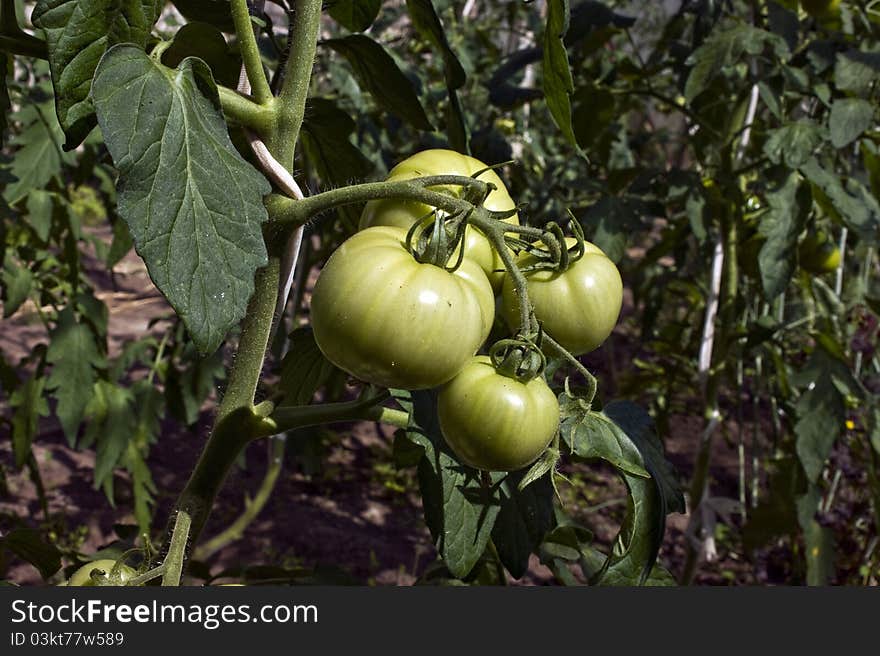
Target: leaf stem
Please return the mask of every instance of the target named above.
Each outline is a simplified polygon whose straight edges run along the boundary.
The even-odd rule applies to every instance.
[[[265,105],[271,101],[272,95],[263,65],[252,22],[249,13],[247,0],[231,0],[230,7],[236,33],[243,62],[252,91],[252,95],[258,104]]]
[[[250,98],[224,86],[217,86],[222,109],[227,118],[243,126],[254,130],[261,135],[266,135],[270,133],[274,119],[274,113],[268,105],[261,105]]]

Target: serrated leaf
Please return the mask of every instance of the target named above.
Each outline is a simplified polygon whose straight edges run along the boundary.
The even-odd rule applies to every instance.
[[[12,418],[12,441],[16,467],[21,468],[27,461],[31,454],[31,445],[38,432],[40,417],[45,417],[49,415],[49,407],[43,393],[46,383],[46,378],[35,374],[17,387],[10,397],[9,404],[14,410]]]
[[[142,49],[146,46],[152,27],[165,3],[160,0],[39,0],[34,9],[32,18],[35,25],[45,32],[56,99],[56,109],[61,124],[67,136],[65,148],[69,150],[79,145],[95,125],[94,109],[89,96],[90,87],[99,61],[107,48],[115,44],[126,43],[136,44]]]
[[[109,150],[120,173],[118,210],[130,229],[137,250],[146,263],[152,279],[183,320],[196,346],[203,354],[216,350],[228,332],[243,316],[254,287],[254,272],[268,261],[260,225],[268,218],[261,198],[270,192],[269,182],[239,155],[229,139],[210,70],[198,59],[186,58],[176,70],[167,69],[134,46],[121,45],[112,47],[98,65],[92,91],[100,125]]]
[[[309,404],[319,388],[326,384],[338,369],[326,359],[316,344],[310,327],[301,327],[289,335],[290,347],[282,362],[280,379],[278,387],[283,396],[280,405],[292,405],[296,406]]]
[[[27,197],[26,206],[27,211],[26,218],[28,223],[33,229],[39,239],[44,243],[48,240],[52,226],[54,210],[55,210],[55,195],[42,189],[32,189]]]
[[[50,335],[50,342],[46,357],[47,362],[53,366],[47,382],[47,389],[53,392],[53,397],[57,400],[56,413],[69,443],[74,445],[79,426],[92,395],[95,378],[94,367],[99,366],[101,359],[93,332],[85,324],[77,323],[70,309],[65,309],[59,316],[58,323]]]
[[[349,63],[360,86],[370,93],[379,106],[399,116],[417,129],[431,131],[433,127],[427,117],[410,80],[401,71],[393,59],[379,43],[362,34],[356,34],[341,38],[325,40],[321,42],[343,56]]]
[[[9,170],[16,179],[3,190],[3,197],[9,204],[13,204],[28,196],[32,190],[45,188],[50,182],[60,174],[62,162],[71,161],[71,155],[61,153],[63,134],[52,111],[45,105],[31,105],[16,113],[16,119],[27,126],[10,141],[10,145],[17,147]]]
[[[410,421],[406,434],[409,439],[423,448],[424,453],[418,467],[420,487],[426,521],[437,548],[450,572],[459,579],[467,576],[484,552],[500,510],[501,501],[497,484],[503,475],[497,472],[492,474],[492,487],[482,487],[479,472],[457,462],[447,451],[436,418],[436,392],[432,391],[411,392],[411,401],[401,403],[405,409],[411,408]]]
[[[359,32],[367,30],[375,20],[381,8],[382,0],[331,0],[326,3],[331,17],[347,29],[354,32]]]
[[[572,126],[572,116],[571,97],[574,91],[573,80],[564,38],[569,26],[570,16],[569,0],[547,0],[547,17],[543,40],[543,91],[551,116],[565,138],[572,146],[579,147]]]
[[[839,215],[840,219],[852,230],[868,243],[877,244],[880,232],[880,203],[862,183],[852,178],[844,180],[826,169],[814,158],[800,168],[801,173],[813,184],[823,192]]]
[[[153,497],[157,489],[146,461],[150,445],[155,442],[159,432],[160,424],[164,411],[164,396],[146,378],[134,383],[133,390],[137,415],[135,423],[133,438],[128,445],[123,460],[125,467],[131,474],[132,488],[134,499],[134,513],[141,533],[149,531],[152,521],[152,511]]]
[[[191,344],[184,350],[183,368],[179,369],[175,366],[170,367],[166,377],[165,396],[170,413],[187,426],[191,426],[198,420],[202,405],[207,397],[214,388],[217,380],[223,378],[225,373],[222,351],[218,351],[205,358],[200,358]]]
[[[759,227],[759,232],[767,238],[759,253],[758,259],[762,283],[765,294],[768,299],[776,298],[787,286],[795,269],[797,240],[804,228],[811,206],[811,199],[808,186],[801,184],[796,173],[791,171],[786,178],[767,194],[768,210],[762,215]]]
[[[592,411],[584,413],[563,411],[560,427],[561,437],[568,446],[573,456],[585,459],[602,459],[618,469],[628,472],[636,476],[649,477],[643,458],[637,447],[621,428],[603,413]],[[563,405],[562,398],[559,405]]]
[[[873,105],[868,101],[857,98],[836,99],[832,106],[829,119],[829,128],[832,145],[836,148],[843,148],[857,139],[872,125],[874,113]]]
[[[812,122],[800,121],[769,131],[763,150],[768,159],[775,164],[784,164],[790,168],[798,168],[808,160],[822,143],[824,138],[822,132],[818,126]]]
[[[610,196],[605,196],[589,208],[580,221],[589,230],[588,234],[593,234],[591,241],[601,248],[612,261],[618,262],[622,259],[629,237],[642,225],[642,218],[645,214],[645,205],[639,198]]]
[[[826,461],[846,419],[846,412],[844,399],[827,371],[822,371],[810,383],[797,402],[796,409],[798,419],[795,425],[796,443],[796,451],[809,481],[816,482],[821,474]]]
[[[134,397],[131,389],[121,387],[100,379],[94,386],[94,394],[85,411],[89,421],[83,440],[83,446],[95,445],[96,457],[94,475],[94,486],[96,490],[103,486],[112,493],[112,486],[107,486],[112,480],[113,471],[119,463],[129,443],[134,437],[135,420],[134,415]]]
[[[12,258],[6,257],[0,277],[2,281],[1,293],[3,300],[3,317],[7,318],[14,314],[28,297],[32,289],[34,278],[33,273],[26,267],[19,265]]]
[[[869,91],[872,84],[880,78],[880,53],[872,52],[863,52],[856,50],[849,51],[837,54],[834,73],[834,81],[839,90],[858,93],[865,93]]]
[[[553,501],[554,492],[549,473],[521,490],[518,489],[519,476],[512,474],[501,484],[501,507],[492,532],[492,538],[502,562],[511,575],[517,579],[521,578],[528,569],[530,557],[542,542],[546,533],[554,526]]]
[[[44,580],[49,578],[61,568],[61,554],[55,546],[46,542],[39,531],[28,528],[15,528],[0,538],[0,548],[6,549],[36,567]]]
[[[737,62],[746,54],[758,56],[768,45],[776,56],[782,59],[788,54],[788,47],[784,39],[780,36],[746,24],[738,24],[731,28],[715,30],[689,58],[688,62],[692,67],[685,86],[684,96],[689,103],[708,88],[711,82],[724,68]]]

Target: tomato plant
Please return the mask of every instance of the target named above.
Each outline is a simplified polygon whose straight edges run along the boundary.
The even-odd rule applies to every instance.
[[[876,137],[880,36],[876,3],[747,0],[640,3],[551,0],[506,3],[189,0],[137,4],[79,0],[0,0],[0,292],[4,321],[0,345],[0,492],[36,494],[0,515],[0,576],[20,576],[10,563],[28,559],[47,582],[85,553],[144,553],[143,582],[213,581],[233,542],[251,547],[258,515],[272,533],[271,566],[226,571],[223,578],[297,583],[320,580],[313,526],[290,521],[291,492],[319,523],[338,482],[377,508],[394,493],[394,513],[421,513],[431,537],[407,581],[483,583],[549,576],[558,584],[781,583],[875,583],[879,580],[880,364],[877,353],[880,156]],[[373,561],[396,573],[395,554],[352,529],[345,537],[370,563],[338,563],[353,579],[374,581]],[[59,514],[58,469],[67,466],[72,478],[105,496],[105,508]],[[687,527],[665,532],[667,514],[685,511],[683,483],[665,457],[667,446],[687,483]],[[100,510],[100,531],[87,523]]]
[[[489,356],[478,356],[471,361],[438,393],[438,417],[444,438],[451,449],[462,462],[478,469],[490,471],[511,471],[523,468],[536,460],[549,445],[559,427],[559,407],[554,393],[540,376],[526,382],[498,373]]]

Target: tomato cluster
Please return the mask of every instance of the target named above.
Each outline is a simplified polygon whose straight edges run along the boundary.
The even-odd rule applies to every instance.
[[[468,224],[465,230],[463,258],[454,270],[418,260],[410,248],[408,229],[436,210],[417,201],[379,200],[366,204],[359,231],[343,243],[326,262],[316,282],[311,301],[312,326],[316,343],[327,359],[359,380],[385,387],[415,390],[439,387],[438,416],[446,442],[461,462],[483,470],[512,471],[529,465],[550,445],[559,425],[559,405],[542,375],[518,378],[500,370],[488,356],[476,355],[484,345],[495,320],[496,292],[500,292],[500,309],[514,335],[520,327],[519,298],[500,256],[480,230]],[[524,251],[515,261],[525,274],[531,309],[544,331],[575,356],[596,349],[611,334],[622,305],[622,283],[618,270],[599,248],[585,241],[584,252],[563,271],[533,268],[535,256]],[[452,151],[435,149],[417,153],[392,169],[387,180],[403,180],[434,175],[476,176],[494,187],[482,203],[486,209],[511,214],[503,220],[518,226],[514,203],[498,175],[479,160]],[[463,187],[449,185],[431,189],[458,196]]]

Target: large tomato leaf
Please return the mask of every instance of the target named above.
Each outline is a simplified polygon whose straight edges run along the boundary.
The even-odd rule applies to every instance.
[[[829,128],[832,145],[836,148],[842,148],[850,144],[857,139],[873,124],[874,114],[874,104],[859,98],[844,98],[835,100],[832,106],[829,119]]]
[[[333,376],[342,372],[326,359],[316,344],[311,327],[300,327],[289,335],[289,349],[281,363],[281,377],[278,387],[283,396],[279,405],[305,405],[310,403],[318,389],[330,381]]]
[[[254,287],[254,272],[268,261],[260,225],[268,218],[261,199],[271,190],[268,181],[239,155],[230,141],[210,70],[199,59],[187,58],[174,70],[166,68],[134,46],[122,45],[111,48],[99,64],[93,84],[93,97],[107,146],[120,173],[118,209],[130,229],[137,251],[146,263],[152,280],[182,318],[200,352],[207,353],[217,349],[230,328],[242,318]]]
[[[325,4],[331,17],[341,25],[352,32],[361,32],[367,30],[375,20],[381,8],[382,0],[328,0]]]
[[[836,212],[839,219],[868,243],[876,245],[880,240],[880,203],[864,184],[851,177],[844,179],[826,168],[815,158],[811,158],[807,163],[800,168],[801,173],[827,197],[831,211]]]
[[[492,538],[502,562],[513,577],[518,579],[523,576],[528,568],[531,554],[535,553],[549,530],[554,527],[553,489],[549,474],[543,476],[530,484],[522,490],[518,489],[518,483],[522,478],[522,472],[510,474],[500,485],[501,507],[492,534]]]
[[[329,39],[321,42],[341,55],[348,61],[359,84],[364,89],[370,93],[379,106],[401,117],[417,129],[431,131],[433,127],[427,117],[412,84],[396,64],[394,60],[379,43],[362,34],[354,34],[343,38]]]
[[[554,121],[567,141],[573,146],[578,147],[572,124],[572,116],[571,97],[574,92],[574,85],[564,38],[569,26],[570,16],[569,0],[547,0],[547,18],[543,41],[543,90],[547,104]]]
[[[800,183],[797,173],[789,173],[780,184],[767,193],[768,209],[761,218],[759,231],[767,238],[759,253],[758,259],[762,283],[766,297],[771,300],[782,293],[788,284],[795,269],[797,243],[798,237],[804,229],[811,206],[809,187]]]
[[[40,417],[49,416],[49,407],[44,394],[47,379],[39,374],[35,374],[17,388],[10,396],[9,404],[14,410],[12,418],[12,444],[16,467],[20,468],[27,462],[31,455],[31,445],[38,432]]]
[[[807,162],[826,137],[818,125],[810,121],[801,120],[787,124],[782,127],[769,131],[763,149],[765,155],[775,164],[784,164],[790,168],[797,168]]]
[[[107,48],[115,44],[130,43],[145,48],[153,25],[165,3],[160,0],[38,0],[33,12],[33,23],[45,31],[52,77],[55,89],[57,115],[66,135],[65,149],[70,150],[79,145],[96,124],[94,109],[89,96],[90,88],[97,65]]]
[[[410,394],[403,392],[396,395],[398,401],[410,414],[410,424],[405,433],[408,439],[423,448],[424,452],[418,466],[419,480],[426,522],[434,540],[436,547],[449,571],[457,578],[464,578],[469,574],[484,552],[490,538],[501,507],[501,502],[498,483],[504,475],[497,473],[492,474],[492,485],[487,487],[482,486],[479,472],[460,464],[447,452],[437,419],[436,406],[436,391],[418,391]]]

